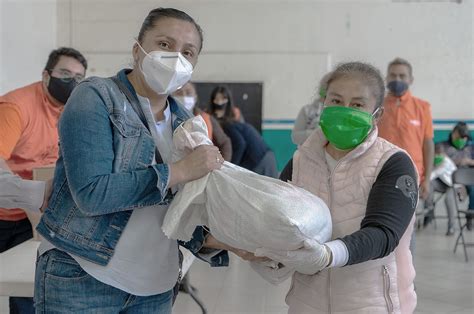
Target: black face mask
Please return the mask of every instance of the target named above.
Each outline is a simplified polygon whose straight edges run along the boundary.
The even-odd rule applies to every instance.
[[[63,81],[63,79],[50,76],[50,78],[48,86],[48,90],[51,95],[57,100],[63,104],[65,104],[67,101],[73,90],[77,85],[77,83],[74,79],[70,79],[70,81],[68,82]]]
[[[225,109],[229,102],[225,102],[227,103],[219,104],[214,103],[212,104],[214,112],[216,110],[221,110]]]

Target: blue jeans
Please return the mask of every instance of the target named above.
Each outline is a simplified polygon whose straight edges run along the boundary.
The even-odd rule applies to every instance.
[[[274,178],[278,178],[279,173],[278,175],[277,165],[274,152],[270,150],[268,151],[267,151],[262,159],[252,171],[262,175]]]
[[[95,313],[99,314],[118,313],[143,313],[170,314],[172,311],[173,289],[161,294],[145,297],[132,295],[116,288],[102,283],[86,273],[73,258],[66,253],[54,248],[40,256],[37,261],[35,280],[35,301],[36,313],[46,313],[50,314],[61,313]]]
[[[469,197],[469,209],[474,209],[474,186],[466,186]]]
[[[33,298],[29,297],[11,297],[10,296],[9,301],[10,314],[34,314],[35,312],[33,300]]]

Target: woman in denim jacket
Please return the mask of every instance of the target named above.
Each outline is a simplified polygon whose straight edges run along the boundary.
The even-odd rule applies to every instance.
[[[78,86],[67,103],[59,123],[60,155],[56,167],[52,194],[47,208],[37,229],[44,239],[40,245],[35,277],[35,305],[38,313],[171,313],[173,290],[179,278],[179,264],[178,243],[167,238],[161,230],[162,221],[178,185],[201,177],[222,166],[223,158],[215,146],[201,146],[177,163],[171,163],[173,130],[192,115],[169,95],[189,80],[202,46],[202,30],[190,16],[178,10],[158,8],[150,12],[144,22],[132,51],[134,66],[132,70],[124,69],[112,78],[89,78]],[[181,244],[213,266],[228,265],[227,248],[199,227],[190,242]]]

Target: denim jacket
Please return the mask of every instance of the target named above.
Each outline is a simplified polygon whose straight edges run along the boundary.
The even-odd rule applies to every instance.
[[[114,253],[115,247],[134,209],[159,204],[164,205],[169,203],[174,196],[169,192],[169,166],[161,163],[152,165],[155,152],[155,146],[152,136],[140,119],[125,96],[110,78],[91,77],[80,83],[74,90],[64,109],[59,122],[60,151],[54,175],[53,190],[48,206],[37,228],[38,232],[56,247],[101,265],[106,265]],[[168,98],[172,117],[172,125],[173,131],[192,115],[171,97]],[[193,239],[186,243],[181,243],[198,257],[204,241],[205,231],[199,226],[195,231]],[[228,264],[228,252],[222,251],[209,261],[212,266],[224,266]],[[122,81],[136,98],[136,93],[126,75],[131,70],[121,70],[116,77]]]

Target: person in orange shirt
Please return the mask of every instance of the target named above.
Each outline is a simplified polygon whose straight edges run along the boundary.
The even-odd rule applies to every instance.
[[[24,210],[31,211],[34,203],[38,212],[44,203],[45,195],[49,194],[43,182],[31,181],[33,168],[54,164],[58,157],[58,137],[57,124],[63,107],[75,86],[84,78],[87,66],[86,60],[82,54],[73,48],[60,48],[51,52],[43,72],[41,81],[13,90],[0,97],[0,164],[2,189],[10,189],[9,195],[24,195],[25,200],[0,199],[0,253],[13,247],[31,238],[33,234],[31,225]],[[15,313],[34,313],[32,298],[10,298],[10,312]],[[16,204],[26,208],[11,208]]]
[[[385,99],[384,104],[385,110],[379,125],[379,136],[385,139],[407,151],[415,163],[420,179],[420,198],[425,201],[428,197],[430,192],[430,176],[432,171],[434,159],[433,125],[432,120],[431,107],[428,102],[412,95],[409,89],[414,80],[411,63],[401,58],[395,58],[388,66],[386,82],[389,92]]]
[[[173,93],[173,97],[179,101],[186,109],[190,111],[196,116],[201,115],[205,122],[208,129],[208,134],[214,145],[218,147],[225,161],[230,161],[232,157],[232,144],[230,139],[224,132],[224,131],[216,119],[211,115],[205,112],[198,108],[198,99],[196,89],[193,83],[189,82]]]

